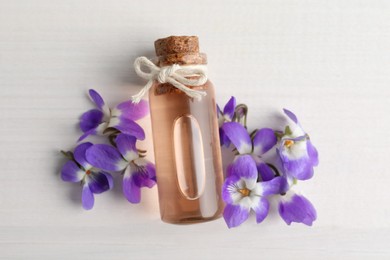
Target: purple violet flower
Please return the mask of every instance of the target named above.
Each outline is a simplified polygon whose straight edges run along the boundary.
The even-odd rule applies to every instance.
[[[311,226],[314,221],[316,220],[317,214],[315,209],[311,202],[303,196],[297,194],[290,190],[285,195],[280,197],[278,209],[280,215],[285,222],[289,225],[293,222],[302,223]]]
[[[87,150],[86,155],[87,160],[91,165],[109,171],[124,171],[123,182],[123,192],[128,201],[132,203],[140,203],[141,195],[140,187],[153,187],[156,183],[155,166],[140,155],[136,147],[136,143],[137,139],[135,137],[124,134],[120,134],[115,138],[116,147],[104,144],[98,144],[94,145]]]
[[[221,146],[225,146],[228,147],[231,143],[228,137],[226,136],[222,127],[225,122],[232,122],[234,117],[235,109],[236,105],[236,101],[235,97],[232,96],[225,106],[224,107],[223,112],[217,104],[217,111],[218,121],[219,127],[220,141]]]
[[[97,169],[92,167],[86,160],[86,150],[92,146],[92,143],[82,143],[75,148],[73,156],[75,160],[70,160],[66,162],[61,171],[61,176],[62,180],[69,182],[79,182],[83,185],[82,196],[82,204],[84,209],[88,210],[93,208],[94,204],[94,195],[92,194],[97,194],[105,192],[113,187],[113,181],[112,176],[108,173]]]
[[[284,108],[284,112],[287,116],[294,124],[291,126],[286,127],[285,133],[281,136],[279,148],[277,150],[281,160],[286,177],[291,178],[295,178],[299,180],[305,180],[309,179],[313,176],[314,172],[313,167],[318,166],[318,153],[316,149],[311,142],[309,136],[303,129],[300,125],[296,116],[290,111]]]
[[[77,140],[80,141],[91,135],[103,135],[107,129],[113,128],[123,133],[134,136],[138,139],[143,140],[145,136],[143,129],[134,121],[140,119],[148,114],[148,105],[146,101],[142,100],[137,104],[132,103],[130,100],[121,103],[111,110],[105,103],[102,97],[94,90],[90,88],[89,93],[90,97],[97,107],[96,109],[91,109],[83,114],[80,119],[80,129],[85,133]]]
[[[273,178],[272,180],[263,182],[257,182],[258,174],[254,160],[250,155],[243,155],[236,158],[234,164],[236,166],[231,169],[231,174],[225,181],[222,190],[222,197],[226,204],[223,215],[226,223],[229,228],[238,226],[248,219],[251,208],[256,214],[256,219],[257,223],[262,222],[268,214],[269,204],[267,196],[280,193],[280,189],[285,178],[279,177]]]
[[[236,148],[239,155],[243,155],[247,154],[251,155],[257,166],[257,169],[261,175],[262,181],[268,181],[274,178],[274,173],[268,165],[262,161],[261,156],[267,152],[274,147],[277,142],[277,139],[275,135],[273,130],[269,128],[263,128],[257,131],[254,135],[252,139],[245,128],[240,124],[236,122],[227,122],[222,127],[223,131]],[[230,175],[231,167],[232,166],[228,167],[227,176],[228,178]]]

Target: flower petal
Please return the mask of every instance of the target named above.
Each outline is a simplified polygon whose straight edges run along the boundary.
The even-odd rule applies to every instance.
[[[90,189],[87,183],[85,183],[83,187],[82,194],[82,204],[84,209],[89,210],[93,208],[94,204],[94,198],[93,194]]]
[[[89,136],[91,135],[95,135],[102,134],[105,129],[106,129],[107,124],[108,123],[104,122],[100,124],[95,128],[89,130],[82,135],[78,140],[78,142],[82,141],[83,140]]]
[[[314,170],[312,166],[310,158],[306,157],[304,157],[299,159],[295,160],[282,159],[283,166],[286,174],[290,176],[294,177],[299,180],[307,180],[311,178],[314,174]]]
[[[77,162],[86,170],[90,169],[91,167],[91,166],[86,160],[86,150],[92,146],[92,143],[86,142],[87,143],[83,143],[77,146],[74,151],[74,157]]]
[[[143,158],[139,158],[134,160],[134,164],[138,167],[134,171],[135,176],[135,180],[138,186],[141,187],[146,187],[150,188],[154,186],[156,183],[156,174],[155,165],[149,161]]]
[[[67,161],[62,168],[61,173],[61,177],[63,181],[72,182],[77,182],[81,181],[85,174],[85,172],[79,168],[79,167],[74,161],[70,160],[71,161]]]
[[[94,103],[95,103],[97,107],[102,108],[102,107],[105,103],[103,99],[98,92],[97,93],[94,89],[90,89],[89,91],[89,95]]]
[[[231,143],[229,139],[224,132],[225,131],[221,128],[219,129],[220,139],[220,145],[222,146],[229,147],[230,143]]]
[[[313,176],[314,172],[313,167],[313,161],[315,164],[318,158],[314,158],[313,160],[309,157],[308,150],[307,141],[304,140],[296,142],[288,148],[284,144],[287,139],[283,139],[280,147],[277,151],[280,157],[286,174],[294,177],[300,180],[305,180],[309,179]]]
[[[98,194],[103,192],[109,190],[112,184],[113,180],[111,175],[107,173],[97,172],[93,172],[87,175],[88,183],[90,189],[92,193]]]
[[[317,216],[316,211],[314,207],[311,202],[301,195],[293,194],[291,198],[287,199],[283,198],[279,204],[279,213],[283,220],[289,225],[293,222],[302,223],[311,226],[314,220],[315,221]]]
[[[248,180],[254,180],[256,183],[258,176],[257,171],[256,164],[253,158],[249,155],[240,155],[242,156],[237,156],[231,165],[230,169],[229,170],[231,175],[235,175]]]
[[[144,140],[145,139],[145,135],[144,131],[141,126],[139,126],[135,121],[124,118],[111,118],[108,127],[111,127],[116,129],[125,134],[133,136],[140,140]]]
[[[226,174],[225,178],[227,178],[233,176],[232,173],[232,164],[228,164],[230,165],[227,165],[226,170]]]
[[[119,117],[135,121],[140,119],[146,116],[149,112],[149,106],[147,101],[143,100],[140,101],[140,102],[136,104],[131,101],[127,101],[123,102],[118,105],[113,109],[112,108],[111,115],[114,117]]]
[[[105,103],[103,99],[100,95],[99,93],[92,89],[90,89],[89,92],[89,96],[90,96],[92,100],[97,106],[104,114],[104,115],[109,116],[110,113],[109,110],[108,106]]]
[[[289,110],[284,108],[283,110],[286,115],[287,116],[296,124],[298,124],[298,120],[295,114]]]
[[[124,176],[123,179],[123,193],[127,200],[132,203],[139,203],[141,199],[141,194],[140,187],[136,184],[134,176],[131,171],[131,167],[129,165],[125,170]]]
[[[231,121],[233,118],[235,110],[236,105],[236,101],[235,97],[232,96],[225,106],[224,109],[223,113],[227,119],[228,118]]]
[[[286,179],[283,177],[278,176],[269,181],[260,182],[256,184],[256,186],[252,191],[253,194],[259,196],[265,196],[282,193],[281,192],[283,188],[284,190],[286,183]]]
[[[294,139],[288,138],[284,138],[281,140],[279,148],[282,154],[286,160],[296,160],[309,157],[307,147],[307,142],[305,138],[299,137],[297,138],[292,138]]]
[[[225,206],[225,207],[223,215],[226,223],[229,228],[236,227],[238,226],[248,219],[250,210],[250,208],[246,208],[239,205],[233,205],[229,204]]]
[[[239,189],[246,188],[243,186],[245,186],[244,182],[239,176],[233,175],[229,177],[225,179],[225,181],[222,188],[222,198],[226,204],[232,204],[237,205],[242,198],[242,194],[237,190]]]
[[[268,181],[274,178],[275,177],[275,173],[274,172],[266,163],[262,162],[261,162],[257,164],[257,170],[261,177],[261,180],[264,181]]]
[[[224,124],[223,124],[222,128],[227,136],[233,144],[237,149],[240,154],[242,154],[251,153],[252,149],[252,143],[248,133],[246,129],[240,124],[236,122],[229,122]]]
[[[110,171],[116,171],[124,169],[128,164],[122,157],[118,150],[113,147],[109,145],[103,144],[98,144],[90,147],[86,152],[86,158],[89,163],[95,167],[105,170]]]
[[[220,118],[218,117],[223,116],[223,114],[218,104],[216,104],[217,108],[217,117]]]
[[[109,189],[112,189],[114,185],[114,183],[112,175],[106,172],[101,171],[100,173],[104,174],[106,177],[108,181],[109,187]]]
[[[78,142],[80,142],[86,138],[90,135],[93,135],[97,133],[96,129],[94,128],[95,129],[91,129],[89,130],[79,137]]]
[[[306,139],[306,133],[302,127],[301,128],[300,124],[298,124],[290,126],[290,128],[291,132],[292,132],[290,136],[294,138],[295,139],[299,140],[300,139]]]
[[[292,133],[291,136],[294,137],[303,136],[306,134],[302,127],[301,126],[295,114],[292,112],[286,109],[283,109],[283,110],[287,117],[295,123],[295,125],[291,125],[289,126]]]
[[[82,115],[80,119],[80,129],[84,132],[86,132],[97,127],[102,121],[103,117],[103,113],[99,110],[97,109],[93,109],[88,111],[83,114]]]
[[[310,140],[307,140],[307,152],[309,157],[311,161],[312,166],[317,166],[319,164],[318,153],[316,149],[313,145]]]
[[[269,207],[269,203],[267,199],[266,198],[258,197],[256,202],[252,208],[255,211],[256,215],[256,221],[257,223],[261,223],[266,217],[268,215]]]
[[[117,148],[123,157],[129,162],[139,157],[138,152],[136,147],[136,143],[137,139],[133,136],[132,136],[125,134],[120,134],[116,137],[115,141]]]
[[[259,130],[258,130],[255,135],[253,139],[253,153],[259,156],[263,155],[265,153],[275,146],[277,142],[277,139],[275,133],[274,135],[274,130],[273,130],[269,128],[263,128]]]

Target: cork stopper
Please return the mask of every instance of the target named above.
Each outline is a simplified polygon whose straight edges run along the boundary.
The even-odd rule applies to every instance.
[[[196,36],[170,36],[170,37],[159,39],[155,41],[155,47],[156,55],[159,56],[163,56],[172,54],[183,53],[199,53],[199,44],[198,37]]]
[[[207,64],[207,59],[205,54],[199,52],[199,42],[197,36],[170,36],[170,37],[159,39],[155,41],[155,48],[156,54],[159,59],[157,65],[161,66],[165,66],[175,64],[183,65],[198,64]]]

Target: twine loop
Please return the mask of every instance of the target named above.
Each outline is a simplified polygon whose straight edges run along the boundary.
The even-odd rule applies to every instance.
[[[133,103],[139,103],[142,98],[149,90],[152,87],[154,79],[161,83],[169,83],[178,89],[182,90],[187,95],[192,98],[199,100],[204,96],[206,96],[206,92],[199,90],[195,90],[186,86],[199,86],[205,84],[207,80],[207,67],[204,65],[188,65],[182,66],[175,64],[169,66],[159,67],[145,57],[138,57],[134,63],[135,72],[142,78],[148,80],[147,84],[143,87],[139,93],[131,97]],[[142,70],[143,66],[149,69],[149,73]],[[197,77],[194,79],[190,79],[187,77]]]

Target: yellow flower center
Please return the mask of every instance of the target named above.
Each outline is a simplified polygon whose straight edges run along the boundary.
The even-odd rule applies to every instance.
[[[88,175],[92,172],[89,170],[87,170],[86,173]]]
[[[285,147],[290,148],[295,142],[292,140],[286,140],[284,143],[284,145]]]
[[[246,197],[247,195],[248,197],[251,191],[249,189],[245,188],[237,190],[244,196]]]

